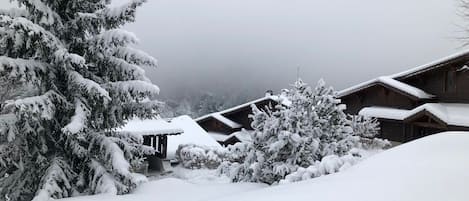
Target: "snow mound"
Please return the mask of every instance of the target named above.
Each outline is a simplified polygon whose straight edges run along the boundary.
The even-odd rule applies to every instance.
[[[197,183],[191,183],[180,179],[170,178],[157,180],[146,183],[142,185],[131,194],[118,196],[112,195],[102,195],[86,196],[63,199],[60,200],[65,201],[152,201],[156,200],[163,201],[189,201],[215,200],[228,195],[238,194],[242,192],[246,192],[265,187],[263,184],[245,183],[239,183],[235,184],[229,183],[225,183],[207,184],[201,185]]]
[[[268,188],[229,197],[220,200],[227,201],[252,200],[261,201],[283,200],[308,201],[312,199],[324,201],[392,201],[414,201],[418,200],[427,201],[439,201],[443,200],[460,201],[465,201],[469,199],[469,192],[466,187],[469,179],[469,145],[469,132],[444,132],[407,143],[375,155],[345,171],[311,180]]]
[[[185,144],[192,144],[205,146],[213,148],[222,148],[220,144],[214,139],[202,128],[190,117],[186,115],[180,116],[172,119],[170,123],[171,124],[183,130],[185,132],[180,135],[174,136],[168,136],[168,140],[167,157],[169,159],[174,159],[176,151],[180,145]]]

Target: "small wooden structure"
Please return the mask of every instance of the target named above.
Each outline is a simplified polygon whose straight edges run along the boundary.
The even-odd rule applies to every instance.
[[[349,88],[339,92],[338,96],[347,106],[347,112],[351,114],[361,114],[366,116],[375,117],[380,121],[381,127],[381,137],[398,142],[405,142],[436,133],[444,131],[469,131],[469,94],[469,69],[468,65],[469,59],[469,51],[467,50],[451,56],[399,73],[374,79]]]
[[[183,131],[181,130],[159,130],[152,134],[148,134],[150,133],[143,134],[143,144],[149,146],[153,147],[156,152],[156,156],[164,160],[167,156],[167,154],[168,136],[175,135],[179,135],[183,133]]]

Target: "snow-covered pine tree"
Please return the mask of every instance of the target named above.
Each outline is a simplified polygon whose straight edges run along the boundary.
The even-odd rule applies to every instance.
[[[159,90],[144,74],[141,66],[156,66],[156,60],[147,54],[130,46],[139,42],[134,34],[120,29],[125,23],[134,21],[136,9],[143,4],[146,0],[132,0],[116,7],[110,7],[111,0],[17,0],[19,8],[0,11],[0,76],[12,86],[26,85],[31,88],[29,95],[12,96],[6,103],[0,113],[0,200],[30,200],[39,201],[82,194],[108,193],[119,194],[129,192],[144,178],[132,172],[132,166],[140,162],[142,154],[152,151],[141,144],[141,136],[113,133],[113,128],[119,127],[132,117],[148,118],[156,116],[160,103],[147,98],[157,94]]]
[[[360,142],[359,137],[354,134],[347,116],[344,112],[345,107],[336,96],[336,92],[330,87],[326,87],[324,81],[320,80],[314,90],[299,79],[294,85],[293,89],[289,90],[286,95],[291,104],[287,106],[281,104],[281,100],[274,108],[270,107],[261,110],[253,105],[252,125],[253,129],[252,136],[253,142],[247,145],[247,154],[243,163],[223,163],[220,171],[230,176],[235,181],[242,181],[261,182],[271,184],[279,181],[289,174],[301,167],[306,168],[327,156],[332,155],[341,156],[345,154]]]

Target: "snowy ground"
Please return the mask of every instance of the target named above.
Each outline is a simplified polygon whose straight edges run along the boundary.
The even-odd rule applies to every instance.
[[[324,201],[416,201],[438,201],[445,200],[458,201],[469,200],[469,193],[467,186],[469,179],[469,133],[457,132],[449,132],[428,137],[396,147],[371,157],[357,165],[342,172],[306,181],[269,187],[261,184],[243,183],[229,183],[227,178],[215,176],[212,171],[203,170],[193,171],[187,171],[176,169],[174,175],[180,178],[159,178],[141,186],[132,195],[117,196],[103,195],[64,199],[68,201],[109,201],[113,200],[120,201],[148,201],[152,200],[167,201],[216,201],[248,201],[252,200],[259,201],[319,200]]]

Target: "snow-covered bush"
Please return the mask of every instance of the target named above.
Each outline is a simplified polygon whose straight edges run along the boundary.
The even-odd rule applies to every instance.
[[[359,139],[360,141],[354,146],[359,148],[368,149],[380,149],[390,147],[391,143],[387,140],[378,138],[375,137],[379,135],[379,123],[376,118],[372,118],[366,117],[359,115],[349,115],[350,122],[353,132],[353,134],[360,137]]]
[[[321,176],[338,172],[346,169],[362,160],[366,157],[366,154],[363,154],[364,150],[352,149],[349,153],[343,156],[331,155],[323,157],[320,161],[316,161],[310,166],[306,168],[300,166],[296,171],[286,175],[284,179],[279,182],[281,184],[296,182],[313,178]]]
[[[79,0],[67,1],[45,0],[16,0],[20,7],[13,10],[0,10],[0,79],[3,89],[14,89],[18,86],[28,86],[27,93],[16,91],[1,98],[0,109],[0,175],[9,175],[0,179],[0,200],[30,200],[39,201],[69,197],[73,195],[105,193],[120,194],[130,192],[144,178],[132,172],[132,166],[140,164],[143,154],[153,152],[140,144],[144,140],[139,136],[114,133],[114,128],[121,126],[132,117],[148,118],[157,116],[160,102],[148,99],[158,94],[159,89],[148,80],[141,66],[156,66],[156,60],[147,54],[132,47],[139,41],[134,34],[120,29],[125,23],[134,21],[136,8],[143,4],[146,0],[132,0],[117,7],[111,7],[111,0]]]
[[[176,152],[176,156],[177,160],[181,163],[182,167],[192,169],[208,168],[209,169],[216,169],[226,157],[227,154],[224,149],[216,149],[208,147],[198,145],[190,144],[185,145],[180,145]]]
[[[326,87],[322,79],[314,89],[308,86],[299,79],[294,85],[294,89],[288,90],[286,96],[292,104],[288,105],[277,104],[275,107],[259,108],[253,105],[252,126],[254,130],[252,134],[253,141],[244,145],[246,150],[244,160],[234,162],[226,161],[219,168],[220,172],[229,176],[235,181],[261,182],[271,184],[278,182],[299,169],[316,165],[327,156],[339,158],[346,155],[355,147],[361,147],[362,135],[372,138],[373,127],[378,125],[356,120],[356,124],[362,123],[368,129],[366,134],[358,133],[363,131],[351,126],[352,122],[344,112],[345,106],[336,98],[336,93],[331,87]]]

